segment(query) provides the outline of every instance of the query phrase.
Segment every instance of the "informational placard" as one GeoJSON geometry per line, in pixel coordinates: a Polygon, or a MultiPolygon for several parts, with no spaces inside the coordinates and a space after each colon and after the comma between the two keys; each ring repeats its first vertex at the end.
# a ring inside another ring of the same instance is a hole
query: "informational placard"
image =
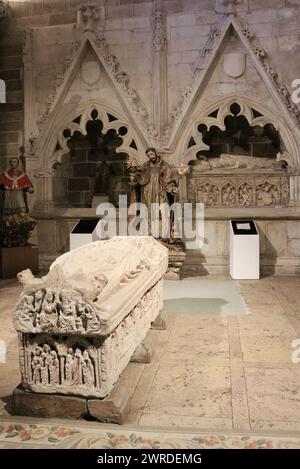
{"type": "Polygon", "coordinates": [[[259,234],[254,220],[230,220],[230,274],[233,279],[259,279],[260,262],[259,255],[259,234]]]}
{"type": "Polygon", "coordinates": [[[254,221],[252,220],[231,220],[231,223],[234,234],[256,235],[258,234],[256,226],[254,221]]]}

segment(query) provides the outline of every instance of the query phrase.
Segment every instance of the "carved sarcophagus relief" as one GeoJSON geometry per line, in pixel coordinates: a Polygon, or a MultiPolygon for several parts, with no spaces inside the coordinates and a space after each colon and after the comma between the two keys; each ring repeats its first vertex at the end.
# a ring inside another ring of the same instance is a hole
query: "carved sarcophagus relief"
{"type": "Polygon", "coordinates": [[[202,202],[208,207],[275,207],[276,205],[285,206],[289,203],[289,177],[283,172],[266,173],[263,177],[261,174],[253,172],[237,172],[229,174],[210,171],[212,172],[200,173],[194,172],[193,176],[189,179],[188,193],[189,201],[196,202],[202,202]]]}
{"type": "Polygon", "coordinates": [[[163,299],[163,277],[168,267],[168,250],[151,237],[117,237],[107,241],[98,241],[74,250],[59,257],[51,266],[48,275],[40,279],[33,277],[30,271],[25,271],[19,274],[19,278],[24,287],[14,313],[14,325],[19,334],[20,364],[23,386],[25,390],[42,393],[59,393],[102,398],[108,395],[136,349],[143,340],[152,323],[162,309],[163,299]]]}

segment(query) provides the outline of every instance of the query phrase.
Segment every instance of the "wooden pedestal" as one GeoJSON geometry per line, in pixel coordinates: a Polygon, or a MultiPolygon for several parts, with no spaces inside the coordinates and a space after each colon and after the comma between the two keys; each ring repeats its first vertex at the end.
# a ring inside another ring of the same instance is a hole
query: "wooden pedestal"
{"type": "Polygon", "coordinates": [[[7,279],[16,277],[17,273],[21,271],[29,268],[33,274],[38,274],[39,270],[39,251],[37,245],[25,245],[27,246],[13,247],[0,247],[0,278],[7,279]]]}

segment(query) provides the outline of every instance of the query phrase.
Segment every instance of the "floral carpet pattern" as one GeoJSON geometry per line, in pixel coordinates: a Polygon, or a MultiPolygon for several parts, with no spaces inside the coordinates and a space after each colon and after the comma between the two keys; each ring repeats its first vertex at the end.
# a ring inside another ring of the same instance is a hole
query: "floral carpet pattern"
{"type": "Polygon", "coordinates": [[[169,429],[155,431],[151,429],[144,429],[138,430],[131,428],[96,423],[82,423],[74,425],[74,423],[53,424],[35,419],[24,418],[20,420],[0,420],[0,449],[19,448],[37,448],[92,449],[210,449],[290,449],[300,448],[300,433],[292,435],[285,434],[279,435],[248,434],[228,433],[221,434],[201,431],[194,433],[169,429]]]}

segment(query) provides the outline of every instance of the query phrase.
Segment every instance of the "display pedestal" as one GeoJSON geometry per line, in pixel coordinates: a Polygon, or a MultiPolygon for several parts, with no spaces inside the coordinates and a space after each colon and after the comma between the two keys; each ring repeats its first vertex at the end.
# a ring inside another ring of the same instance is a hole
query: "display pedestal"
{"type": "Polygon", "coordinates": [[[29,244],[29,245],[17,247],[0,247],[0,278],[4,279],[13,278],[20,272],[26,269],[30,269],[34,275],[39,274],[39,250],[37,245],[33,245],[29,244]]]}
{"type": "Polygon", "coordinates": [[[252,220],[231,220],[230,225],[230,274],[233,279],[259,279],[260,270],[259,259],[259,234],[255,222],[252,220]]]}
{"type": "Polygon", "coordinates": [[[72,230],[70,234],[70,250],[76,249],[84,245],[88,244],[97,240],[96,228],[99,222],[99,219],[80,219],[76,224],[72,230]]]}

